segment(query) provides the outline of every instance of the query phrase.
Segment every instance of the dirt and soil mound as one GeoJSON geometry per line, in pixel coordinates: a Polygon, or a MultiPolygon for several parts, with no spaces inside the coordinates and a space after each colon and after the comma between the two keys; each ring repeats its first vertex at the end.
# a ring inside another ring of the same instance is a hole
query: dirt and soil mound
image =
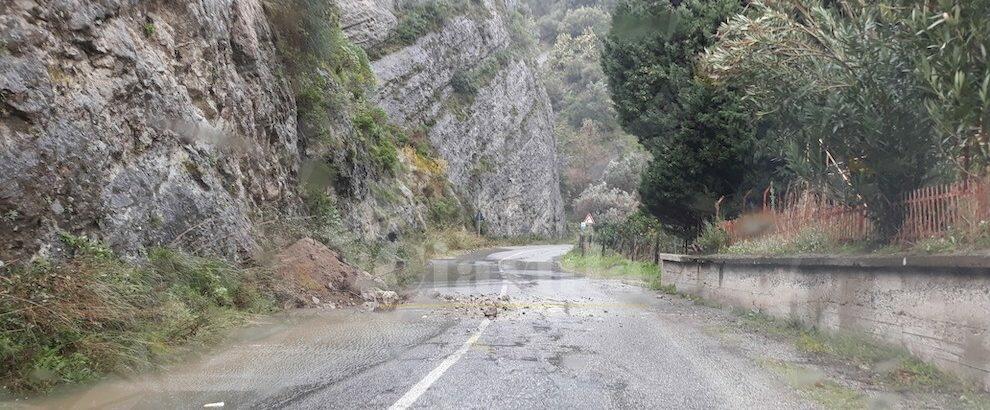
{"type": "Polygon", "coordinates": [[[275,256],[275,272],[281,280],[281,289],[288,297],[287,307],[310,307],[333,308],[349,306],[366,305],[377,310],[393,309],[398,302],[398,297],[394,292],[382,290],[385,286],[383,282],[375,278],[370,274],[345,262],[339,254],[317,241],[304,237],[275,256]]]}

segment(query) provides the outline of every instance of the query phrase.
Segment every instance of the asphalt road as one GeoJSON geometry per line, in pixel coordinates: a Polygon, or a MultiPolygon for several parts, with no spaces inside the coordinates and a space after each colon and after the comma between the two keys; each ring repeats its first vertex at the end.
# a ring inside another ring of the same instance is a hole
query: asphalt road
{"type": "Polygon", "coordinates": [[[583,278],[555,270],[553,260],[566,252],[570,246],[540,246],[505,249],[496,253],[436,262],[416,291],[417,296],[394,312],[340,311],[297,311],[236,332],[228,344],[167,372],[111,381],[36,404],[45,407],[100,408],[202,408],[206,406],[229,408],[635,408],[811,408],[783,380],[753,357],[775,354],[759,343],[725,343],[696,310],[707,308],[683,304],[640,287],[611,280],[583,278]]]}

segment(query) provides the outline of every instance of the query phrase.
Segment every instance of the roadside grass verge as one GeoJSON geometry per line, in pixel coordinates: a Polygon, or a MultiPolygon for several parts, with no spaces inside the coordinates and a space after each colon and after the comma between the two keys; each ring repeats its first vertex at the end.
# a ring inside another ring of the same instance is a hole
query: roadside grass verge
{"type": "Polygon", "coordinates": [[[632,261],[618,254],[609,252],[603,253],[598,249],[589,249],[583,257],[578,249],[574,249],[562,257],[560,261],[562,267],[566,270],[590,276],[606,278],[630,279],[642,282],[647,287],[654,290],[663,290],[660,282],[661,272],[658,265],[648,262],[632,261]]]}
{"type": "Polygon", "coordinates": [[[957,230],[951,230],[939,237],[931,237],[911,243],[894,243],[883,245],[866,240],[850,241],[838,241],[821,231],[813,228],[803,229],[793,236],[771,235],[745,240],[729,245],[727,235],[718,228],[708,228],[695,244],[708,253],[716,253],[732,255],[784,256],[824,254],[863,255],[892,255],[903,254],[916,255],[939,254],[961,254],[984,253],[990,248],[990,223],[981,225],[977,232],[964,232],[957,230]]]}
{"type": "MultiPolygon", "coordinates": [[[[938,369],[934,366],[921,360],[902,348],[879,341],[867,335],[853,332],[827,332],[819,329],[807,327],[797,322],[777,319],[758,312],[734,309],[733,313],[739,317],[741,326],[745,329],[756,331],[791,343],[802,353],[820,362],[844,365],[864,376],[867,383],[891,391],[920,393],[929,392],[949,393],[967,407],[978,408],[990,408],[990,395],[983,393],[976,387],[938,369]]],[[[852,394],[851,390],[840,386],[829,386],[834,383],[823,379],[811,385],[799,383],[796,387],[829,408],[866,407],[865,403],[852,394]]],[[[796,365],[784,363],[768,366],[777,370],[790,381],[789,376],[808,370],[795,369],[796,365]]]]}
{"type": "Polygon", "coordinates": [[[959,382],[956,378],[942,372],[932,365],[923,362],[903,349],[878,341],[866,335],[847,332],[829,332],[807,327],[795,321],[784,321],[761,313],[737,309],[733,311],[740,319],[744,327],[782,338],[791,342],[803,353],[825,360],[842,361],[870,373],[873,383],[880,384],[897,389],[923,388],[935,389],[948,387],[959,382]]]}
{"type": "Polygon", "coordinates": [[[0,269],[0,385],[0,397],[22,397],[49,391],[59,385],[90,382],[110,373],[128,373],[155,368],[174,361],[193,349],[219,341],[226,334],[222,330],[242,323],[253,315],[271,312],[278,307],[271,275],[263,270],[238,268],[221,261],[196,257],[165,249],[152,249],[145,264],[126,263],[100,244],[76,237],[65,237],[65,241],[76,253],[63,263],[38,262],[25,266],[0,269]]]}
{"type": "Polygon", "coordinates": [[[812,400],[829,409],[869,409],[868,401],[862,393],[828,379],[826,375],[807,367],[783,361],[768,359],[758,363],[763,367],[776,373],[790,386],[812,400]]]}
{"type": "Polygon", "coordinates": [[[782,255],[820,254],[826,253],[833,254],[849,254],[866,253],[870,246],[865,242],[840,242],[833,239],[823,232],[815,229],[804,229],[792,237],[786,237],[774,235],[743,241],[727,246],[722,247],[719,252],[724,254],[741,255],[757,255],[761,256],[782,255]]]}

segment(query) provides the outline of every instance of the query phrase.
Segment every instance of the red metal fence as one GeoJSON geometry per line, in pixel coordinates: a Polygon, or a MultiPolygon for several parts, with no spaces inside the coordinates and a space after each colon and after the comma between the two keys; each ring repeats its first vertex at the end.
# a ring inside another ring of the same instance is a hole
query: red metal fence
{"type": "MultiPolygon", "coordinates": [[[[812,193],[803,193],[784,198],[778,206],[767,204],[761,210],[745,214],[734,220],[723,222],[723,227],[728,234],[730,243],[773,235],[791,237],[809,228],[819,231],[838,241],[849,241],[865,239],[872,233],[873,228],[868,216],[868,209],[864,206],[853,207],[839,204],[812,193]]],[[[905,219],[896,239],[901,242],[912,242],[922,239],[943,236],[954,229],[967,234],[982,228],[990,218],[990,180],[977,181],[966,181],[923,188],[907,193],[901,202],[905,213],[905,219]]]]}
{"type": "Polygon", "coordinates": [[[897,237],[900,241],[909,242],[931,237],[941,237],[953,229],[965,233],[972,233],[990,218],[990,196],[990,184],[985,181],[965,181],[952,184],[922,188],[906,195],[903,203],[905,207],[905,221],[897,237]]]}

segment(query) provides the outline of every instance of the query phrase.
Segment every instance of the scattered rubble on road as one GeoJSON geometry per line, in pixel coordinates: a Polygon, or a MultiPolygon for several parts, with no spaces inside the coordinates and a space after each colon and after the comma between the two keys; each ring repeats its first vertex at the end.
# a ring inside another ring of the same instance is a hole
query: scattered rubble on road
{"type": "Polygon", "coordinates": [[[494,319],[501,313],[514,308],[508,295],[488,294],[471,294],[467,295],[455,294],[441,294],[435,291],[433,298],[441,301],[441,308],[437,310],[437,313],[448,315],[464,315],[494,319]]]}

